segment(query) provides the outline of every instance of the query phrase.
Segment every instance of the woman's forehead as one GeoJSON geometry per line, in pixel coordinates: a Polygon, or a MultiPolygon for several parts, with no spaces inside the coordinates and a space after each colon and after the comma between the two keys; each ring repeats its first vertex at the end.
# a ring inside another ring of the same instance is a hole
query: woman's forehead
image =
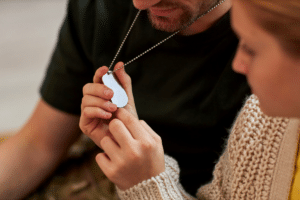
{"type": "Polygon", "coordinates": [[[236,33],[238,36],[248,40],[249,41],[254,41],[262,43],[264,43],[265,39],[268,38],[272,37],[273,38],[270,33],[269,33],[261,27],[253,17],[256,13],[257,12],[255,7],[251,6],[252,5],[246,2],[247,1],[237,0],[233,0],[233,3],[231,11],[231,24],[232,28],[236,33]]]}
{"type": "Polygon", "coordinates": [[[247,9],[245,9],[243,2],[242,2],[238,0],[233,0],[233,3],[231,11],[231,25],[234,31],[240,36],[245,36],[243,37],[251,36],[255,36],[257,28],[251,19],[251,17],[246,13],[248,12],[247,9]]]}

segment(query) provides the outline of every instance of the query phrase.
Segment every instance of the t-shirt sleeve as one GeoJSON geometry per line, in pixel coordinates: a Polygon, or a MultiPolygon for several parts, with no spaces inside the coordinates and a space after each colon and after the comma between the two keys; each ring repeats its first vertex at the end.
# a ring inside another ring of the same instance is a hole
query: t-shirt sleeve
{"type": "Polygon", "coordinates": [[[40,89],[40,92],[42,99],[55,108],[68,113],[80,115],[80,106],[82,98],[82,89],[85,84],[92,81],[93,75],[93,65],[91,60],[88,55],[90,50],[85,46],[86,42],[81,35],[89,35],[89,30],[83,30],[80,25],[82,22],[81,16],[86,12],[85,8],[89,5],[79,5],[78,1],[71,1],[68,4],[66,16],[60,30],[57,43],[53,53],[45,76],[40,89]]]}

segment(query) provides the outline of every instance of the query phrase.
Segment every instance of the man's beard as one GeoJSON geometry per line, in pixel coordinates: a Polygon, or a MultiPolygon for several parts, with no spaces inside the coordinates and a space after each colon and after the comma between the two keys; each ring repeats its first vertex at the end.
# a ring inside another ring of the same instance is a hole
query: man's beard
{"type": "MultiPolygon", "coordinates": [[[[183,11],[185,11],[177,18],[172,18],[161,16],[157,16],[151,15],[150,11],[148,9],[148,17],[153,27],[158,30],[169,32],[174,32],[180,29],[194,19],[194,17],[192,13],[188,10],[184,9],[183,11]]],[[[183,9],[182,6],[181,9],[183,9]]]]}
{"type": "Polygon", "coordinates": [[[172,6],[180,8],[183,12],[178,16],[176,18],[172,18],[172,16],[168,17],[160,16],[155,16],[151,14],[150,10],[147,10],[148,16],[149,19],[152,25],[155,29],[167,32],[175,32],[181,29],[186,26],[194,20],[195,20],[210,9],[212,7],[221,1],[222,0],[211,0],[211,2],[207,4],[203,4],[197,5],[197,9],[193,10],[193,11],[188,7],[184,5],[170,2],[162,3],[162,5],[158,5],[161,7],[166,6],[172,6]]]}

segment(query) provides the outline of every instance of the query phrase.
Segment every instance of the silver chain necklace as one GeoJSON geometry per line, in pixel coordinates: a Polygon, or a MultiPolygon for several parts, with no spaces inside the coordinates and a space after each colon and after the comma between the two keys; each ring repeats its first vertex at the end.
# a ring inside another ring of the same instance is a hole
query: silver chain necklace
{"type": "Polygon", "coordinates": [[[211,8],[201,15],[192,20],[177,31],[172,34],[166,38],[162,40],[153,46],[137,56],[132,59],[124,64],[123,66],[113,71],[110,71],[110,70],[113,65],[123,46],[125,42],[135,23],[141,11],[142,10],[139,10],[133,22],[130,27],[121,44],[116,54],[109,67],[108,75],[109,74],[115,72],[120,69],[124,68],[127,65],[131,63],[142,56],[155,48],[163,43],[177,34],[183,30],[187,28],[200,18],[201,18],[213,10],[225,1],[226,0],[223,0],[219,2],[211,8]]]}

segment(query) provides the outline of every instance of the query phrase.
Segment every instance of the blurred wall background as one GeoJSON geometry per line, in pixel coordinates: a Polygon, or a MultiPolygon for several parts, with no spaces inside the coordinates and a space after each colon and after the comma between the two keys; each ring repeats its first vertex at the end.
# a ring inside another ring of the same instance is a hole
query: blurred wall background
{"type": "Polygon", "coordinates": [[[38,91],[58,35],[58,32],[65,14],[67,0],[0,0],[0,137],[4,134],[10,134],[22,126],[30,115],[34,108],[36,103],[39,98],[39,93],[38,91]]]}

